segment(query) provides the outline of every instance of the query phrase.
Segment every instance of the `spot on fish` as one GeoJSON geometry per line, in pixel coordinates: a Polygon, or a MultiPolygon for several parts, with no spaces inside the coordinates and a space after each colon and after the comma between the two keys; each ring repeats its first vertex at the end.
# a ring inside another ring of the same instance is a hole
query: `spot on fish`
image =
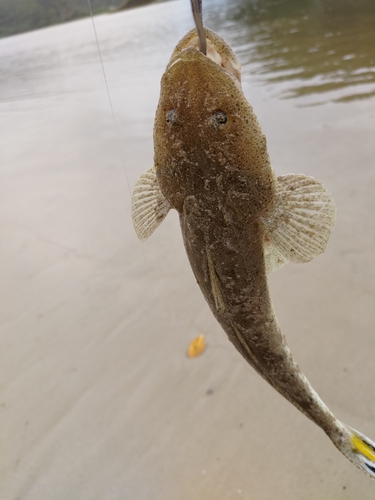
{"type": "Polygon", "coordinates": [[[166,121],[170,127],[175,126],[179,124],[178,117],[178,115],[175,109],[170,109],[166,114],[166,121]]]}

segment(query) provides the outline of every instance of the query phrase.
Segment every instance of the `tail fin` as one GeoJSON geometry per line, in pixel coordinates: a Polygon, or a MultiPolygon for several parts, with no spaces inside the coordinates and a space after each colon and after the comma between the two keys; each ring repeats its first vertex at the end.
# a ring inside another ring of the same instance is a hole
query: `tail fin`
{"type": "Polygon", "coordinates": [[[342,424],[348,432],[349,441],[338,443],[334,443],[337,447],[353,464],[373,478],[375,479],[375,443],[366,436],[345,424],[342,424]]]}

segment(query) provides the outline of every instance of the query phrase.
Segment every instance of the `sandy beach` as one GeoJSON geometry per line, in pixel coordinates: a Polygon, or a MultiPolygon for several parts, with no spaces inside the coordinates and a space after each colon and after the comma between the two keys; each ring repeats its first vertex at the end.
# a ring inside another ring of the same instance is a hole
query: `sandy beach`
{"type": "MultiPolygon", "coordinates": [[[[375,484],[340,454],[323,432],[264,382],[230,344],[201,295],[185,255],[177,214],[173,211],[144,245],[137,240],[130,217],[130,191],[139,175],[153,163],[152,129],[161,75],[176,41],[192,26],[188,5],[180,20],[162,36],[164,24],[181,12],[180,1],[97,18],[97,29],[117,127],[113,119],[90,19],[0,40],[0,56],[8,75],[0,94],[1,361],[0,366],[1,455],[0,498],[4,500],[285,500],[373,500],[375,484]],[[208,346],[202,355],[191,360],[185,355],[191,340],[203,332],[208,346]],[[146,23],[145,38],[140,44],[139,23],[146,23]],[[55,63],[45,68],[47,59],[55,63]]],[[[267,138],[270,156],[277,174],[298,172],[318,178],[333,195],[337,205],[337,222],[325,253],[306,265],[289,264],[270,277],[271,294],[280,326],[298,363],[318,393],[339,419],[375,439],[375,258],[375,183],[374,98],[333,103],[323,96],[281,100],[276,88],[244,77],[244,91],[255,110],[267,138]]]]}

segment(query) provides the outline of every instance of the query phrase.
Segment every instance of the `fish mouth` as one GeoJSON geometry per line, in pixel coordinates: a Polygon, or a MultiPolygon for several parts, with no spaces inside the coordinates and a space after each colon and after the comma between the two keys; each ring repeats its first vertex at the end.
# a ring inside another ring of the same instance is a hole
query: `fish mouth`
{"type": "Polygon", "coordinates": [[[178,44],[174,51],[167,67],[167,71],[180,61],[185,61],[195,59],[208,59],[227,72],[233,80],[236,86],[242,91],[241,82],[241,67],[231,48],[224,40],[211,30],[204,28],[207,47],[205,56],[200,50],[199,37],[195,29],[191,30],[178,44]]]}

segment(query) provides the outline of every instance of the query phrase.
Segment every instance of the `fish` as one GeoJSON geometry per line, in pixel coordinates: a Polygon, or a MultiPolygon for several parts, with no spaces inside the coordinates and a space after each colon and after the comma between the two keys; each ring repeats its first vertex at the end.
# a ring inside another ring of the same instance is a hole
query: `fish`
{"type": "Polygon", "coordinates": [[[246,99],[241,86],[241,66],[231,47],[214,31],[204,27],[205,47],[203,52],[197,29],[190,30],[179,42],[174,50],[161,80],[160,96],[154,123],[154,165],[143,173],[136,183],[132,195],[132,219],[137,236],[142,242],[150,237],[172,209],[177,210],[185,248],[195,278],[213,314],[234,346],[248,363],[277,391],[323,430],[340,452],[362,471],[375,479],[375,443],[366,436],[337,419],[314,390],[294,359],[278,324],[269,293],[268,275],[288,262],[305,263],[324,252],[336,219],[336,208],[332,196],[318,180],[302,174],[276,175],[271,165],[266,140],[253,109],[246,99]]]}

